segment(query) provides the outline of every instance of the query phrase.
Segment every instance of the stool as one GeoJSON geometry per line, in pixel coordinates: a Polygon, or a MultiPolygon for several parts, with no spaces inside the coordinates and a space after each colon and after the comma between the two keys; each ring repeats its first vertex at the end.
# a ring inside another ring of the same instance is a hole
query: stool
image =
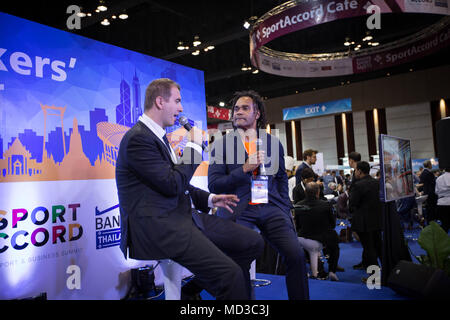
{"type": "Polygon", "coordinates": [[[323,250],[323,244],[318,241],[301,237],[297,237],[300,243],[303,247],[309,254],[310,258],[310,264],[313,277],[317,277],[318,273],[318,260],[321,253],[322,248],[323,250]]]}
{"type": "Polygon", "coordinates": [[[250,279],[253,287],[260,287],[270,285],[271,283],[271,281],[266,279],[256,279],[256,260],[253,260],[252,264],[251,262],[250,273],[250,279]]]}
{"type": "Polygon", "coordinates": [[[164,279],[165,300],[181,300],[181,292],[182,270],[182,266],[175,262],[169,259],[160,260],[161,267],[164,279]]]}
{"type": "MultiPolygon", "coordinates": [[[[250,280],[252,284],[253,287],[259,287],[266,286],[271,284],[271,281],[266,279],[256,279],[256,260],[253,260],[250,267],[250,280]]],[[[255,226],[253,226],[253,230],[259,233],[260,233],[260,230],[255,226]]]]}

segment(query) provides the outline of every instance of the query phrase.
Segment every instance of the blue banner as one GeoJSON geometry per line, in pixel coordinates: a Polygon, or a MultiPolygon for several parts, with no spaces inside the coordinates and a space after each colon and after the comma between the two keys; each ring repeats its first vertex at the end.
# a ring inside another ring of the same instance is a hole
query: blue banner
{"type": "Polygon", "coordinates": [[[328,102],[310,105],[294,107],[290,108],[283,109],[283,121],[293,120],[298,119],[321,116],[346,112],[352,111],[351,102],[351,98],[344,99],[328,102]]]}

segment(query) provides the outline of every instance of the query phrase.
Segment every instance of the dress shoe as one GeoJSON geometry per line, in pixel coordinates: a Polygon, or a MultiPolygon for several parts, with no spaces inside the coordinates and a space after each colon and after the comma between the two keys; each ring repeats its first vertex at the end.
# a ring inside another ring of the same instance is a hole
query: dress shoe
{"type": "Polygon", "coordinates": [[[331,281],[339,281],[339,279],[335,273],[331,272],[329,272],[328,277],[331,281]]]}
{"type": "Polygon", "coordinates": [[[364,265],[363,267],[362,261],[361,263],[354,265],[353,264],[353,269],[356,270],[364,270],[364,265]]]}
{"type": "Polygon", "coordinates": [[[189,300],[193,301],[198,300],[202,300],[202,299],[199,293],[191,294],[183,293],[185,292],[181,291],[181,295],[180,299],[183,300],[189,300]]]}

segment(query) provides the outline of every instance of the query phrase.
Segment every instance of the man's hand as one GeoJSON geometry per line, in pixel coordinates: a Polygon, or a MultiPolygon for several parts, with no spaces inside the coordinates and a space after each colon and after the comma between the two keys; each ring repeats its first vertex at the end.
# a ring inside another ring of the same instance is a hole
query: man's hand
{"type": "Polygon", "coordinates": [[[252,172],[253,171],[260,166],[260,164],[264,163],[265,161],[265,152],[261,150],[259,150],[259,151],[249,156],[247,160],[243,166],[243,169],[244,173],[252,172]]]}
{"type": "Polygon", "coordinates": [[[187,132],[187,137],[188,141],[196,144],[200,146],[202,146],[202,144],[205,140],[206,142],[206,137],[205,132],[204,132],[200,129],[196,127],[192,127],[192,129],[191,130],[187,132]]]}
{"type": "Polygon", "coordinates": [[[215,208],[216,207],[221,207],[227,209],[230,213],[234,213],[230,206],[236,207],[237,206],[237,202],[239,202],[239,198],[235,195],[229,194],[219,194],[221,195],[216,195],[212,197],[212,202],[215,208]]]}

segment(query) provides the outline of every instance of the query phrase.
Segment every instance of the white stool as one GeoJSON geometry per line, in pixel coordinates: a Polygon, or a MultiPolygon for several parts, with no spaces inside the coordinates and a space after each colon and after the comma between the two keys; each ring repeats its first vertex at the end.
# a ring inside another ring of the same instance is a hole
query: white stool
{"type": "Polygon", "coordinates": [[[318,273],[318,260],[320,255],[323,248],[323,244],[318,241],[301,237],[297,237],[300,243],[306,251],[308,251],[310,258],[310,264],[313,277],[317,277],[318,273]]]}
{"type": "Polygon", "coordinates": [[[173,261],[169,259],[160,260],[161,267],[164,278],[164,282],[165,300],[181,300],[181,293],[182,271],[182,266],[173,261]]]}
{"type": "MultiPolygon", "coordinates": [[[[266,279],[256,279],[256,260],[253,260],[250,267],[250,279],[252,286],[256,287],[260,287],[270,285],[271,283],[271,281],[266,279]]],[[[260,230],[255,226],[253,226],[253,230],[259,233],[260,233],[260,230]]]]}

